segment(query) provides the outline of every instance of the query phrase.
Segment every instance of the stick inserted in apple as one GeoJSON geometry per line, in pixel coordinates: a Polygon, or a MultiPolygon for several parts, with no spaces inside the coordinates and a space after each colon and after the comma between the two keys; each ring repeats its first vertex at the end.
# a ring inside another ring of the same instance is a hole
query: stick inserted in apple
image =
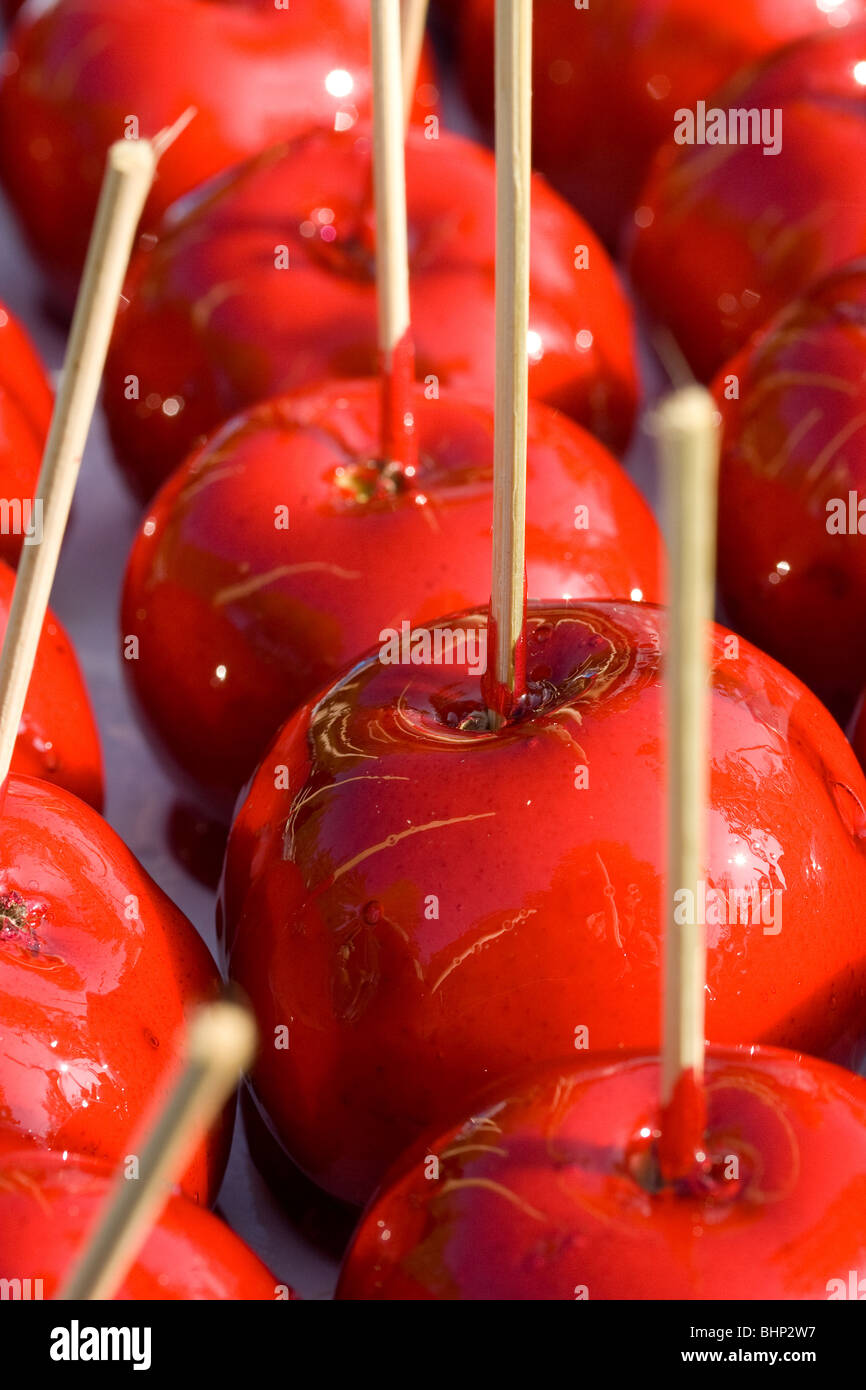
{"type": "Polygon", "coordinates": [[[712,610],[715,424],[712,399],[695,386],[669,399],[660,418],[662,447],[670,464],[668,493],[672,502],[671,639],[668,650],[669,851],[664,910],[666,920],[663,1046],[660,1056],[633,1051],[541,1070],[497,1084],[463,1123],[424,1137],[396,1166],[366,1214],[345,1262],[337,1297],[367,1300],[819,1299],[837,1296],[866,1258],[866,1220],[858,1194],[866,1149],[866,1082],[842,1070],[797,1054],[748,1046],[705,1049],[706,958],[703,927],[694,910],[708,818],[709,620],[712,610]],[[681,915],[676,904],[685,889],[692,909],[681,915]]]}
{"type": "MultiPolygon", "coordinates": [[[[486,600],[490,592],[490,540],[494,461],[493,411],[488,401],[443,385],[440,391],[413,379],[414,317],[420,273],[410,283],[395,2],[373,5],[376,81],[374,154],[376,227],[378,377],[320,384],[315,389],[270,400],[232,421],[186,462],[156,498],[144,519],[130,557],[123,598],[122,640],[135,639],[137,656],[123,666],[154,740],[209,809],[228,820],[237,795],[276,731],[295,708],[333,680],[374,644],[411,643],[415,627],[486,600]]],[[[534,403],[516,431],[531,482],[526,557],[530,585],[537,595],[656,599],[660,596],[658,532],[647,505],[615,460],[587,432],[548,408],[534,403]]],[[[525,324],[514,361],[526,392],[528,351],[525,324]]],[[[353,289],[341,281],[349,305],[353,289]]]]}
{"type": "MultiPolygon", "coordinates": [[[[666,758],[661,675],[667,616],[648,603],[569,600],[530,559],[543,516],[530,441],[527,512],[530,602],[523,632],[526,673],[514,682],[522,600],[519,562],[509,567],[505,658],[497,679],[520,692],[490,728],[488,625],[489,539],[478,609],[424,625],[413,643],[383,645],[305,703],[270,745],[237,812],[226,857],[218,918],[231,972],[253,1000],[265,1039],[252,1078],[255,1097],[287,1152],[322,1186],[349,1201],[364,1202],[399,1152],[429,1125],[442,1123],[495,1079],[575,1051],[659,1046],[666,758]]],[[[857,1061],[863,1040],[862,990],[866,987],[866,924],[845,907],[866,885],[866,785],[840,729],[797,680],[734,635],[716,628],[713,639],[711,824],[695,909],[708,920],[710,1029],[716,1041],[778,1043],[857,1061]]],[[[510,460],[510,424],[499,415],[497,463],[510,460]]],[[[444,564],[453,548],[443,533],[430,557],[444,564]]],[[[501,5],[500,23],[512,23],[514,6],[501,5]]],[[[510,355],[501,368],[513,380],[510,355]]]]}

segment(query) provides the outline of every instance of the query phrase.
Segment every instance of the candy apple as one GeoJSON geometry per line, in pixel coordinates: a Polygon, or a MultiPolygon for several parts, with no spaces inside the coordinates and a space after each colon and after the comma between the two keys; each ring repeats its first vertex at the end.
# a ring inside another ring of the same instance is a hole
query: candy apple
{"type": "MultiPolygon", "coordinates": [[[[41,778],[65,788],[99,810],[103,801],[103,771],[98,732],[76,656],[67,634],[57,618],[49,611],[44,624],[12,764],[13,771],[41,778]]],[[[15,582],[15,573],[0,560],[0,645],[5,634],[15,582]]]]}
{"type": "MultiPolygon", "coordinates": [[[[597,1050],[658,1046],[661,888],[664,868],[664,744],[660,676],[665,614],[650,604],[578,603],[531,608],[526,640],[530,699],[518,718],[492,734],[483,716],[479,677],[430,654],[430,665],[395,665],[372,654],[285,724],[251,782],[230,834],[218,919],[233,978],[248,992],[266,1039],[253,1073],[255,1094],[288,1152],[319,1185],[348,1200],[364,1201],[398,1153],[427,1126],[445,1123],[485,1085],[531,1063],[560,1059],[576,1047],[597,1050]]],[[[707,1012],[709,1035],[727,1045],[745,1037],[856,1063],[866,1034],[866,915],[856,907],[866,889],[866,784],[846,739],[816,698],[789,673],[739,638],[715,630],[710,847],[697,913],[706,919],[709,945],[707,1012]]],[[[448,630],[464,629],[467,651],[486,625],[483,615],[447,620],[448,630]]]]}
{"type": "MultiPolygon", "coordinates": [[[[419,465],[378,464],[380,388],[375,380],[331,383],[316,390],[267,402],[228,424],[163,487],[141,525],[129,562],[122,606],[122,638],[138,637],[137,658],[123,665],[155,742],[225,816],[273,734],[294,708],[336,677],[384,633],[483,601],[489,592],[494,419],[490,407],[446,395],[429,401],[420,385],[412,398],[419,451],[419,465]]],[[[527,551],[531,590],[556,598],[573,595],[597,598],[660,597],[660,538],[649,508],[619,465],[593,437],[547,407],[532,403],[528,436],[529,516],[527,551]]]]}
{"type": "MultiPolygon", "coordinates": [[[[104,1162],[79,1155],[20,1149],[0,1154],[0,1278],[19,1281],[26,1270],[31,1297],[54,1298],[100,1214],[111,1188],[112,1168],[104,1162]]],[[[116,1296],[122,1300],[269,1300],[294,1297],[226,1224],[182,1195],[172,1195],[116,1296]]]]}
{"type": "MultiPolygon", "coordinates": [[[[187,1015],[221,988],[217,970],[203,941],[110,828],[91,808],[60,788],[30,777],[11,775],[0,815],[0,1098],[2,1125],[44,1147],[118,1160],[157,1096],[171,1084],[179,1056],[179,1040],[187,1015]]],[[[231,1127],[228,1114],[202,1147],[184,1177],[183,1190],[198,1201],[214,1199],[226,1160],[231,1127]]]]}
{"type": "MultiPolygon", "coordinates": [[[[370,109],[369,12],[368,0],[297,0],[275,6],[274,0],[123,0],[57,0],[19,17],[3,59],[4,82],[0,94],[0,176],[32,249],[68,299],[74,290],[84,258],[108,145],[125,134],[153,135],[176,121],[190,104],[196,108],[196,118],[164,156],[143,220],[150,227],[172,201],[237,161],[315,126],[350,127],[370,109]]],[[[424,64],[416,106],[419,118],[435,110],[438,99],[429,64],[424,64]]]]}
{"type": "Polygon", "coordinates": [[[52,394],[44,368],[26,332],[9,310],[0,302],[0,489],[8,510],[0,527],[0,559],[16,564],[23,541],[23,523],[32,522],[32,515],[26,512],[34,493],[53,406],[52,394]],[[16,504],[22,511],[18,517],[13,510],[16,504]]]}
{"type": "Polygon", "coordinates": [[[829,1064],[772,1048],[711,1048],[707,1060],[707,1170],[676,1186],[652,1185],[652,1144],[658,1132],[659,1067],[656,1057],[635,1055],[565,1064],[503,1086],[466,1121],[418,1144],[402,1160],[366,1214],[345,1262],[337,1298],[367,1300],[822,1300],[849,1296],[849,1271],[866,1269],[866,1218],[859,1195],[866,1158],[866,1082],[829,1064]]]}
{"type": "Polygon", "coordinates": [[[866,408],[866,264],[855,264],[817,284],[775,319],[767,332],[721,369],[714,390],[724,419],[719,514],[719,580],[727,615],[734,626],[805,680],[843,721],[847,719],[866,680],[866,551],[866,467],[862,447],[866,408]],[[809,632],[821,632],[820,643],[803,639],[809,632]]]}
{"type": "Polygon", "coordinates": [[[5,397],[14,400],[36,434],[41,438],[47,433],[53,407],[53,396],[45,369],[31,340],[23,326],[6,306],[0,302],[0,389],[5,397]]]}
{"type": "Polygon", "coordinates": [[[696,373],[706,380],[769,318],[817,278],[866,251],[866,201],[861,174],[866,156],[866,23],[792,44],[714,94],[671,127],[640,196],[630,260],[631,278],[653,316],[670,331],[696,373]],[[714,143],[720,135],[731,143],[714,143]]]}
{"type": "MultiPolygon", "coordinates": [[[[559,191],[572,200],[610,244],[616,241],[624,216],[632,210],[655,149],[671,134],[676,109],[694,104],[750,62],[786,42],[828,26],[841,27],[866,13],[862,0],[725,0],[612,0],[577,6],[558,0],[535,0],[533,44],[533,161],[559,191]]],[[[493,94],[493,21],[495,0],[466,0],[461,11],[460,63],[465,94],[478,117],[492,130],[493,94]]]]}
{"type": "MultiPolygon", "coordinates": [[[[116,451],[136,492],[148,498],[201,435],[250,403],[330,378],[374,375],[378,369],[377,316],[369,138],[354,132],[318,132],[253,162],[195,205],[135,258],[107,366],[105,404],[116,451]]],[[[442,133],[433,141],[416,132],[408,137],[406,158],[413,326],[418,374],[431,394],[493,393],[495,173],[491,154],[461,137],[442,133]]],[[[635,406],[636,374],[630,311],[608,257],[587,226],[539,179],[533,185],[530,393],[567,412],[616,449],[628,441],[635,406]]]]}

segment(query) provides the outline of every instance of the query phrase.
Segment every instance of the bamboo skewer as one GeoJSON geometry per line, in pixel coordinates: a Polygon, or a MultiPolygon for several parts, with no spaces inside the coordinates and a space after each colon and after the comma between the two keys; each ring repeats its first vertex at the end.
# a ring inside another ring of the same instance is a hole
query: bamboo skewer
{"type": "Polygon", "coordinates": [[[704,1092],[706,944],[704,927],[693,919],[680,925],[674,919],[674,893],[686,889],[696,904],[699,878],[705,861],[710,738],[710,625],[713,618],[716,538],[716,497],[719,447],[715,404],[705,388],[690,385],[669,396],[658,412],[658,440],[664,469],[665,495],[669,519],[669,561],[670,619],[667,666],[668,826],[662,1074],[662,1140],[659,1151],[663,1178],[677,1178],[691,1167],[702,1142],[704,1126],[704,1092]]]}
{"type": "Polygon", "coordinates": [[[190,104],[170,126],[161,130],[152,138],[151,142],[157,163],[165,152],[174,144],[190,123],[198,115],[198,108],[190,104]]]}
{"type": "Polygon", "coordinates": [[[532,0],[498,0],[496,13],[496,357],[492,587],[488,643],[492,646],[492,679],[486,692],[492,727],[499,727],[523,692],[524,683],[526,446],[528,406],[528,356],[531,146],[531,72],[532,0]]]}
{"type": "Polygon", "coordinates": [[[5,783],[9,770],[85,444],[94,411],[116,311],[139,219],[158,164],[156,147],[148,141],[119,140],[108,151],[107,165],[68,343],[60,385],[36,490],[36,501],[43,511],[42,541],[38,546],[23,547],[7,628],[0,656],[0,783],[5,783]]]}
{"type": "Polygon", "coordinates": [[[376,223],[376,270],[380,372],[382,388],[382,463],[402,468],[415,464],[417,447],[411,406],[414,381],[414,349],[410,327],[409,270],[403,111],[403,87],[400,27],[400,0],[372,0],[371,19],[373,91],[373,164],[376,223]]]}
{"type": "Polygon", "coordinates": [[[404,127],[409,127],[426,27],[429,0],[402,0],[401,18],[402,40],[401,44],[402,62],[402,82],[404,127]]]}
{"type": "Polygon", "coordinates": [[[404,137],[401,112],[402,75],[400,47],[399,0],[372,0],[372,59],[374,94],[374,186],[377,226],[376,249],[379,342],[382,352],[392,352],[410,329],[408,254],[404,152],[404,137]]]}

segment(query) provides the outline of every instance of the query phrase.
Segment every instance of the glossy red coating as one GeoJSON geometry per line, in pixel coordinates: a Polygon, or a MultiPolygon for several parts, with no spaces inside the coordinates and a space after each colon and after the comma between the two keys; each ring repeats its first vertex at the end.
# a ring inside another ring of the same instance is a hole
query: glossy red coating
{"type": "MultiPolygon", "coordinates": [[[[127,291],[129,303],[119,316],[107,369],[105,403],[115,449],[136,492],[149,498],[200,435],[255,401],[337,377],[375,376],[378,364],[370,139],[354,131],[317,133],[254,161],[214,195],[200,197],[189,214],[134,259],[127,291]]],[[[409,134],[406,165],[409,218],[412,323],[418,379],[444,397],[481,391],[493,400],[495,356],[494,309],[495,172],[491,153],[463,138],[441,131],[437,140],[409,134]]],[[[631,314],[612,264],[591,231],[541,180],[533,184],[529,381],[531,394],[565,410],[615,449],[629,439],[637,390],[631,314]],[[575,248],[587,247],[588,269],[575,269],[575,248]]]]}
{"type": "MultiPolygon", "coordinates": [[[[0,302],[0,495],[9,503],[16,502],[20,505],[33,497],[39,472],[42,452],[53,408],[53,397],[45,370],[25,330],[10,311],[0,302]]],[[[0,529],[0,559],[16,565],[23,541],[21,530],[13,530],[10,522],[3,519],[6,530],[0,529]]]]}
{"type": "MultiPolygon", "coordinates": [[[[430,401],[419,386],[411,399],[420,458],[415,474],[379,464],[379,382],[369,381],[325,385],[321,390],[266,403],[225,427],[167,483],[144,518],[128,566],[122,608],[122,633],[139,637],[138,660],[123,663],[127,677],[158,745],[226,817],[236,794],[288,714],[404,621],[421,624],[489,598],[491,581],[493,422],[491,408],[447,395],[430,401]]],[[[660,596],[661,540],[648,506],[618,464],[598,442],[565,417],[533,403],[528,434],[528,562],[531,592],[557,598],[569,593],[592,597],[660,596]]]]}
{"type": "Polygon", "coordinates": [[[337,1298],[364,1300],[824,1300],[850,1297],[866,1267],[866,1220],[861,1193],[866,1162],[866,1082],[835,1066],[775,1049],[711,1049],[708,1058],[708,1151],[715,1163],[704,1182],[650,1191],[638,1178],[640,1158],[657,1130],[659,1065],[652,1056],[565,1064],[503,1087],[468,1120],[418,1144],[404,1157],[366,1214],[345,1262],[337,1298]]]}
{"type": "Polygon", "coordinates": [[[692,1178],[704,1169],[707,1161],[703,1146],[706,1133],[707,1115],[707,1102],[705,1081],[692,1067],[682,1071],[674,1083],[669,1100],[660,1106],[659,1133],[655,1159],[660,1179],[666,1183],[674,1183],[692,1178]]]}
{"type": "Polygon", "coordinates": [[[414,341],[411,330],[407,330],[391,350],[380,351],[378,377],[381,402],[380,407],[379,457],[385,461],[397,464],[404,473],[408,470],[417,471],[418,455],[417,432],[412,408],[416,381],[414,341]]]}
{"type": "Polygon", "coordinates": [[[42,437],[47,433],[53,407],[53,395],[46,371],[27,331],[11,311],[0,301],[0,388],[5,396],[12,397],[36,433],[42,437]]]}
{"type": "MultiPolygon", "coordinates": [[[[73,1153],[65,1158],[61,1154],[21,1150],[0,1154],[0,1279],[30,1278],[31,1297],[35,1297],[33,1280],[41,1280],[41,1297],[52,1298],[73,1266],[107,1199],[113,1175],[109,1165],[73,1153]]],[[[121,1300],[273,1300],[282,1288],[282,1298],[294,1297],[224,1222],[182,1195],[172,1195],[115,1297],[121,1300]]]]}
{"type": "MultiPolygon", "coordinates": [[[[194,928],[152,880],[111,828],[89,807],[62,789],[32,778],[11,775],[0,817],[0,1094],[0,1124],[44,1147],[118,1160],[154,1104],[175,1079],[184,1024],[196,1007],[219,994],[220,982],[214,962],[194,928]]],[[[183,1191],[200,1202],[214,1200],[226,1161],[232,1116],[227,1112],[196,1156],[183,1180],[183,1191]]]]}
{"type": "Polygon", "coordinates": [[[480,694],[483,703],[490,715],[503,722],[515,717],[530,695],[527,683],[525,625],[527,606],[527,585],[524,577],[521,629],[513,643],[510,653],[510,679],[502,679],[497,672],[495,655],[499,641],[497,617],[493,611],[493,601],[492,596],[487,610],[486,637],[489,659],[481,679],[480,694]]]}
{"type": "MultiPolygon", "coordinates": [[[[675,111],[706,96],[748,63],[789,41],[824,27],[842,25],[866,13],[863,0],[844,0],[819,7],[815,0],[628,0],[593,0],[581,8],[564,0],[535,0],[533,43],[533,163],[585,215],[609,244],[615,244],[624,218],[633,209],[654,151],[672,132],[675,111]]],[[[473,110],[492,132],[493,92],[493,20],[495,0],[464,0],[461,9],[460,62],[464,92],[473,110]]]]}
{"type": "MultiPolygon", "coordinates": [[[[76,655],[67,633],[50,609],[44,623],[11,766],[13,771],[44,779],[63,787],[98,810],[102,808],[104,792],[102,761],[98,731],[76,655]]],[[[4,639],[15,583],[15,573],[0,560],[0,645],[4,639]]]]}
{"type": "Polygon", "coordinates": [[[844,722],[866,682],[866,457],[866,262],[830,275],[782,312],[764,335],[721,368],[713,387],[723,419],[719,528],[719,584],[727,615],[732,625],[799,675],[844,722]]]}
{"type": "MultiPolygon", "coordinates": [[[[530,609],[526,666],[534,700],[524,718],[495,733],[479,731],[480,681],[458,666],[388,666],[371,656],[289,722],[271,745],[238,811],[229,842],[218,918],[232,976],[253,1000],[264,1038],[287,1026],[289,1048],[263,1047],[252,1077],[256,1092],[286,1150],[321,1186],[349,1200],[364,1201],[398,1153],[427,1126],[448,1123],[482,1087],[526,1065],[589,1051],[659,1046],[660,912],[664,866],[664,753],[659,664],[665,614],[651,605],[598,603],[530,609]]],[[[866,782],[842,733],[815,697],[788,672],[732,634],[716,628],[713,652],[712,755],[707,872],[708,1034],[725,1045],[748,1038],[855,1064],[862,1059],[866,1013],[866,782]]],[[[485,620],[477,615],[464,621],[475,632],[485,620]]]]}
{"type": "MultiPolygon", "coordinates": [[[[10,39],[0,91],[0,177],[33,251],[69,300],[84,260],[108,145],[130,133],[151,136],[174,123],[191,104],[197,116],[163,158],[143,219],[150,227],[173,201],[239,160],[318,125],[332,129],[370,114],[369,0],[295,0],[279,7],[271,0],[224,3],[209,0],[58,0],[43,13],[23,14],[10,39]]],[[[415,109],[417,119],[436,112],[438,99],[431,65],[424,62],[415,109]]]]}
{"type": "Polygon", "coordinates": [[[866,24],[861,23],[787,47],[755,71],[708,95],[708,109],[767,112],[767,135],[781,135],[780,152],[765,156],[763,143],[717,145],[675,144],[673,127],[658,153],[640,198],[630,258],[631,279],[654,319],[670,331],[698,376],[707,380],[748,339],[749,335],[817,278],[866,251],[866,203],[862,175],[866,154],[866,24]]]}

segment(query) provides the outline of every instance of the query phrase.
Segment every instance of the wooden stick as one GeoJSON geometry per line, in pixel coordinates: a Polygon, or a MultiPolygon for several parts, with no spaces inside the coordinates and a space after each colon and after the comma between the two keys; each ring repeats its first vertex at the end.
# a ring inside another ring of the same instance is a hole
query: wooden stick
{"type": "Polygon", "coordinates": [[[711,395],[701,386],[688,386],[670,395],[656,416],[669,522],[669,576],[670,608],[667,668],[668,768],[668,845],[662,1069],[662,1140],[659,1150],[663,1176],[669,1180],[685,1174],[694,1164],[704,1132],[703,1075],[704,1068],[706,951],[705,930],[692,911],[683,925],[674,920],[674,893],[688,889],[694,906],[705,859],[710,737],[710,640],[715,578],[717,482],[719,444],[716,408],[711,395]]]}
{"type": "Polygon", "coordinates": [[[417,443],[415,439],[412,399],[414,380],[414,351],[410,329],[409,272],[400,31],[400,0],[371,0],[374,151],[373,162],[376,223],[376,261],[380,376],[382,388],[382,462],[404,468],[416,462],[417,443]]]}
{"type": "Polygon", "coordinates": [[[650,336],[656,355],[674,388],[680,388],[697,383],[687,359],[671,331],[665,327],[658,326],[652,331],[650,336]]]}
{"type": "Polygon", "coordinates": [[[139,219],[156,170],[156,154],[150,142],[122,139],[108,151],[107,166],[67,348],[61,381],[36,490],[36,503],[43,511],[41,544],[23,547],[0,662],[0,785],[6,781],[22,716],[31,674],[89,428],[96,402],[115,315],[139,219]]]}
{"type": "Polygon", "coordinates": [[[374,189],[377,227],[376,254],[379,348],[384,353],[393,352],[408,331],[410,323],[408,257],[404,147],[401,107],[401,73],[399,0],[372,0],[372,62],[374,93],[374,189]]]}
{"type": "Polygon", "coordinates": [[[429,0],[402,0],[401,20],[402,38],[401,46],[402,54],[402,83],[404,128],[408,127],[411,118],[425,33],[429,0]]]}
{"type": "Polygon", "coordinates": [[[528,354],[531,144],[531,66],[532,0],[498,0],[496,7],[496,352],[493,551],[489,646],[493,646],[492,677],[485,690],[493,728],[503,722],[524,689],[526,435],[528,406],[528,354]]]}
{"type": "Polygon", "coordinates": [[[80,1300],[111,1299],[118,1290],[170,1196],[172,1183],[183,1172],[202,1137],[218,1115],[254,1056],[256,1033],[251,1012],[235,1002],[222,1001],[201,1010],[190,1028],[187,1064],[143,1146],[137,1180],[119,1175],[105,1212],[73,1271],[57,1295],[57,1299],[80,1300]]]}
{"type": "Polygon", "coordinates": [[[170,126],[162,129],[153,137],[151,142],[157,162],[163,155],[176,141],[190,123],[198,115],[198,108],[190,104],[170,126]]]}

